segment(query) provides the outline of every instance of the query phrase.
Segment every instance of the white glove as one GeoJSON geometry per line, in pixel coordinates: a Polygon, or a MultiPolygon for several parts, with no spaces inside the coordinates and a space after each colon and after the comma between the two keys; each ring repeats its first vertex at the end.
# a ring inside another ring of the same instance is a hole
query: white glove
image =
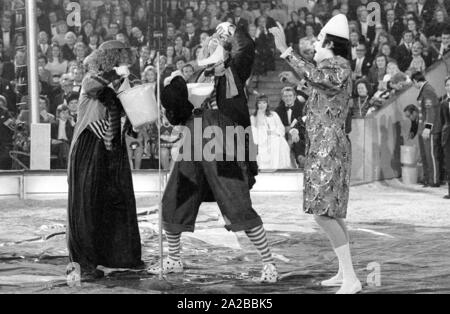
{"type": "Polygon", "coordinates": [[[219,24],[216,29],[216,33],[220,36],[224,35],[227,36],[233,36],[236,30],[236,26],[228,22],[224,22],[220,24],[219,24]]]}
{"type": "Polygon", "coordinates": [[[205,59],[199,60],[198,63],[199,66],[202,67],[210,65],[214,65],[224,60],[224,48],[220,45],[219,44],[213,54],[209,57],[205,59]]]}
{"type": "Polygon", "coordinates": [[[114,68],[114,69],[118,75],[122,77],[126,77],[130,76],[130,72],[128,66],[124,65],[117,67],[114,68]]]}

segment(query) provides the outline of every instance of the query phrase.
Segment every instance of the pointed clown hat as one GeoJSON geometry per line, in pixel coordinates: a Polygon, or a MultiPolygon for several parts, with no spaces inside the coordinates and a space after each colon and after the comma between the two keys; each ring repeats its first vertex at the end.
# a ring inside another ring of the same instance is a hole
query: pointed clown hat
{"type": "Polygon", "coordinates": [[[320,33],[324,35],[326,35],[326,34],[335,36],[349,40],[350,38],[350,33],[348,21],[347,17],[343,14],[338,14],[329,20],[327,24],[323,27],[320,33]]]}

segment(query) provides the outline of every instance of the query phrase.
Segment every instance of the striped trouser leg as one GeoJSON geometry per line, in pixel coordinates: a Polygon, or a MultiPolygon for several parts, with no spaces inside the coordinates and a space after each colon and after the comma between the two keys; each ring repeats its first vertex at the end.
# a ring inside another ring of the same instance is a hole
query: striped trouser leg
{"type": "Polygon", "coordinates": [[[181,259],[180,255],[181,249],[181,233],[172,233],[166,232],[166,236],[168,241],[169,249],[169,258],[175,261],[179,261],[181,259]]]}
{"type": "Polygon", "coordinates": [[[264,263],[267,264],[274,263],[274,262],[268,243],[266,235],[266,232],[263,226],[263,225],[257,227],[250,230],[247,230],[246,233],[249,238],[253,244],[254,244],[262,258],[264,263]]]}

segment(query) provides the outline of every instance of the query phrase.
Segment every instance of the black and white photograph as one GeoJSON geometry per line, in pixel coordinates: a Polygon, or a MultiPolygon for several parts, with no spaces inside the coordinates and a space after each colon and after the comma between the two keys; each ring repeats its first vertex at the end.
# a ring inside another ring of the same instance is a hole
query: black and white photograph
{"type": "Polygon", "coordinates": [[[162,305],[172,311],[275,310],[284,306],[278,295],[450,294],[450,0],[222,0],[0,0],[0,294],[134,294],[171,296],[162,305]]]}

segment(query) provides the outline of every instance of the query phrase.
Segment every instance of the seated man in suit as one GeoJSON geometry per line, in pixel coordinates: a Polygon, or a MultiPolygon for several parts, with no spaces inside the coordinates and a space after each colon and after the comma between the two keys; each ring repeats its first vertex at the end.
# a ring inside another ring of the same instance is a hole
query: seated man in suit
{"type": "Polygon", "coordinates": [[[71,143],[73,136],[75,124],[74,120],[70,114],[69,107],[65,105],[60,105],[57,109],[57,120],[51,124],[51,149],[52,155],[57,155],[57,162],[55,166],[58,169],[67,169],[68,156],[71,143]]]}
{"type": "Polygon", "coordinates": [[[287,87],[282,90],[282,100],[279,106],[275,111],[277,113],[286,129],[286,138],[291,148],[291,150],[299,167],[303,166],[305,155],[305,147],[306,143],[305,138],[305,131],[303,119],[304,103],[301,103],[297,97],[297,93],[293,87],[287,87]]]}
{"type": "Polygon", "coordinates": [[[399,69],[403,72],[405,72],[409,67],[412,61],[412,48],[414,41],[414,37],[412,32],[408,30],[403,33],[403,42],[396,50],[396,58],[394,58],[398,61],[399,69]]]}
{"type": "Polygon", "coordinates": [[[362,43],[361,43],[357,46],[356,51],[357,58],[351,61],[351,67],[353,72],[353,76],[352,78],[353,80],[357,80],[367,76],[372,66],[372,60],[370,60],[367,56],[367,51],[366,44],[362,43]]]}
{"type": "Polygon", "coordinates": [[[191,50],[195,47],[200,44],[200,35],[198,31],[197,31],[193,22],[187,22],[186,25],[186,32],[183,37],[184,42],[186,47],[191,50]]]}

